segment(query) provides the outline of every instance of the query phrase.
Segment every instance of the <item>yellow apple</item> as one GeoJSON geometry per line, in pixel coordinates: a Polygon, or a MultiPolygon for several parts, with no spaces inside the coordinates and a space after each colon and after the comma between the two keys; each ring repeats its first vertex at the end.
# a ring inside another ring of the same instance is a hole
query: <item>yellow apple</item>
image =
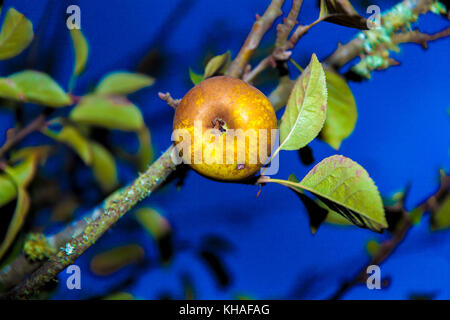
{"type": "Polygon", "coordinates": [[[277,120],[273,107],[265,95],[257,89],[244,81],[226,76],[217,76],[203,81],[187,92],[176,109],[173,126],[174,132],[173,139],[183,160],[199,173],[210,178],[220,180],[241,180],[254,175],[268,160],[276,134],[277,120]]]}

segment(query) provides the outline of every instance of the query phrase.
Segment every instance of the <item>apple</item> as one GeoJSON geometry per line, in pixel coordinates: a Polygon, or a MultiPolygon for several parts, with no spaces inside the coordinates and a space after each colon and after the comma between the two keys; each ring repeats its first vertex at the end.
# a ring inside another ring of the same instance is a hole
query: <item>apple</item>
{"type": "Polygon", "coordinates": [[[216,180],[242,180],[256,174],[269,158],[276,135],[277,121],[273,107],[267,97],[253,86],[239,79],[226,76],[219,76],[206,79],[187,92],[176,109],[173,125],[174,133],[173,137],[177,150],[185,163],[189,164],[194,170],[203,175],[216,180]]]}

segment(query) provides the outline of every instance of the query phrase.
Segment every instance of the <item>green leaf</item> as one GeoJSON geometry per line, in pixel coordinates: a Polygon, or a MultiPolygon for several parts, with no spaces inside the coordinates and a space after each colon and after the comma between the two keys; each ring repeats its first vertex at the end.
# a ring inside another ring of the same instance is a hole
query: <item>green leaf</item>
{"type": "Polygon", "coordinates": [[[138,222],[156,239],[160,238],[169,232],[170,232],[171,228],[169,223],[166,218],[162,215],[156,210],[152,208],[148,207],[144,207],[139,209],[135,211],[135,216],[138,222]]]}
{"type": "Polygon", "coordinates": [[[38,162],[45,155],[44,151],[37,147],[28,147],[30,148],[25,148],[14,153],[11,157],[11,161],[23,160],[8,169],[10,174],[0,174],[0,208],[17,197],[17,189],[15,182],[16,180],[18,185],[26,187],[33,179],[36,173],[38,162]],[[11,178],[12,175],[14,179],[11,178]]]}
{"type": "MultiPolygon", "coordinates": [[[[410,216],[411,222],[415,225],[419,223],[420,223],[421,220],[424,213],[424,212],[421,207],[417,207],[410,212],[410,216]]],[[[450,227],[450,222],[449,225],[450,227]]],[[[432,228],[433,230],[433,225],[432,228]]]]}
{"type": "Polygon", "coordinates": [[[136,300],[136,299],[132,294],[125,292],[118,292],[106,296],[102,299],[105,300],[136,300]]]}
{"type": "Polygon", "coordinates": [[[116,96],[89,95],[82,98],[79,104],[71,111],[70,118],[75,122],[98,126],[110,129],[117,129],[125,131],[140,131],[144,126],[144,122],[139,108],[123,97],[116,96]]]}
{"type": "Polygon", "coordinates": [[[75,151],[86,164],[90,164],[92,160],[92,154],[89,142],[75,127],[69,125],[65,126],[58,132],[48,129],[43,129],[42,133],[58,141],[66,144],[75,151]]]}
{"type": "Polygon", "coordinates": [[[440,230],[445,229],[450,227],[450,196],[447,196],[443,203],[440,207],[432,216],[432,222],[431,226],[433,231],[436,230],[440,230]]]}
{"type": "Polygon", "coordinates": [[[378,252],[380,247],[380,245],[377,241],[373,240],[369,240],[366,246],[366,248],[368,253],[371,257],[375,256],[378,252]]]}
{"type": "Polygon", "coordinates": [[[22,14],[13,8],[10,8],[6,14],[0,34],[0,60],[11,58],[21,53],[29,45],[33,38],[33,30],[32,23],[22,14]]]}
{"type": "Polygon", "coordinates": [[[139,170],[143,171],[146,170],[152,161],[154,156],[153,149],[151,141],[151,137],[149,129],[146,127],[142,128],[137,134],[140,146],[137,155],[138,164],[139,170]]]}
{"type": "MultiPolygon", "coordinates": [[[[10,161],[16,163],[22,160],[29,160],[33,165],[33,169],[37,166],[39,161],[45,160],[46,157],[51,149],[51,146],[47,145],[39,145],[35,146],[25,147],[21,149],[17,150],[12,153],[10,157],[10,161]]],[[[17,167],[12,167],[15,168],[17,167]]]]}
{"type": "Polygon", "coordinates": [[[190,67],[189,69],[189,75],[192,82],[195,85],[199,84],[199,83],[204,80],[203,75],[195,73],[190,67]]]}
{"type": "Polygon", "coordinates": [[[336,24],[348,27],[364,30],[368,29],[367,20],[359,15],[355,10],[349,0],[320,0],[320,18],[327,16],[326,21],[336,24]]]}
{"type": "Polygon", "coordinates": [[[86,39],[80,29],[70,29],[70,33],[74,48],[75,52],[75,61],[74,74],[78,76],[84,71],[88,56],[89,52],[89,47],[86,39]]]}
{"type": "Polygon", "coordinates": [[[9,169],[9,173],[13,176],[18,185],[23,186],[28,186],[32,179],[33,179],[37,169],[38,159],[34,155],[26,157],[22,162],[9,169]]]}
{"type": "Polygon", "coordinates": [[[114,190],[118,185],[117,170],[114,158],[108,150],[98,143],[91,141],[90,146],[91,151],[92,149],[92,162],[91,167],[93,171],[94,175],[102,190],[106,192],[110,192],[114,190]]]}
{"type": "Polygon", "coordinates": [[[230,53],[228,50],[227,52],[221,55],[216,56],[210,59],[205,68],[203,79],[205,79],[213,76],[219,74],[224,74],[229,65],[231,61],[230,57],[230,53]]]}
{"type": "Polygon", "coordinates": [[[17,191],[13,181],[5,174],[0,174],[0,207],[8,203],[16,197],[17,193],[17,191]]]}
{"type": "MultiPolygon", "coordinates": [[[[316,233],[319,227],[326,219],[328,214],[328,210],[319,205],[318,203],[309,197],[300,189],[296,189],[295,192],[303,204],[308,213],[310,225],[310,229],[313,235],[316,233]]],[[[296,174],[291,174],[288,179],[289,182],[299,183],[299,181],[295,175],[296,174]]]]}
{"type": "Polygon", "coordinates": [[[357,113],[356,104],[352,93],[344,78],[334,72],[326,70],[325,72],[326,76],[327,90],[328,94],[327,111],[326,119],[322,130],[319,137],[335,149],[339,149],[340,146],[343,140],[349,136],[353,131],[357,120],[357,113]]]}
{"type": "Polygon", "coordinates": [[[313,54],[310,63],[297,81],[289,97],[288,102],[280,123],[280,150],[296,150],[305,146],[317,136],[322,128],[326,117],[327,101],[327,94],[325,73],[315,54],[313,54]]]}
{"type": "Polygon", "coordinates": [[[100,82],[97,87],[95,91],[98,94],[103,94],[126,95],[132,93],[146,87],[150,86],[154,83],[154,79],[145,75],[136,73],[124,72],[113,72],[106,75],[100,82]]]}
{"type": "Polygon", "coordinates": [[[352,223],[347,219],[338,213],[332,210],[329,210],[327,216],[324,222],[336,225],[345,226],[352,225],[352,223]]]}
{"type": "MultiPolygon", "coordinates": [[[[1,262],[0,265],[0,270],[2,270],[16,260],[23,252],[24,241],[24,237],[23,235],[19,235],[13,243],[8,250],[8,253],[3,257],[1,262]]],[[[0,282],[0,292],[4,292],[4,282],[0,282]]]]}
{"type": "Polygon", "coordinates": [[[30,199],[28,194],[26,191],[24,186],[19,184],[20,183],[19,179],[15,176],[15,172],[9,168],[6,168],[5,172],[9,175],[15,186],[17,191],[17,201],[15,210],[4,239],[0,246],[0,259],[2,258],[9,248],[23,225],[30,205],[30,199]]]}
{"type": "Polygon", "coordinates": [[[90,266],[92,272],[97,275],[101,276],[105,276],[110,275],[118,271],[124,267],[131,264],[136,263],[140,261],[144,258],[145,253],[142,247],[136,244],[129,244],[118,247],[109,250],[96,255],[91,261],[90,266]]]}
{"type": "Polygon", "coordinates": [[[377,188],[365,169],[355,162],[348,158],[336,155],[324,159],[307,174],[300,183],[301,188],[313,193],[331,209],[341,214],[360,227],[366,227],[375,231],[380,231],[388,226],[385,217],[382,201],[377,188]]]}
{"type": "Polygon", "coordinates": [[[328,214],[328,210],[323,208],[312,199],[302,192],[298,192],[297,189],[296,193],[304,205],[308,213],[310,224],[310,229],[313,235],[316,233],[319,227],[326,219],[328,214]]]}
{"type": "Polygon", "coordinates": [[[15,83],[11,80],[7,78],[0,78],[0,97],[4,97],[2,98],[17,100],[22,101],[26,100],[24,95],[20,90],[16,83],[15,83]]]}
{"type": "Polygon", "coordinates": [[[345,217],[357,226],[370,229],[379,232],[388,227],[385,216],[382,200],[374,183],[364,168],[350,159],[339,155],[334,155],[323,160],[318,164],[298,183],[289,181],[274,179],[269,179],[264,182],[273,182],[281,184],[291,188],[297,191],[306,190],[313,194],[329,208],[345,217]]]}
{"type": "Polygon", "coordinates": [[[3,84],[3,90],[0,88],[0,93],[5,91],[9,83],[9,87],[7,93],[9,98],[13,98],[14,94],[16,99],[26,102],[30,102],[51,107],[59,107],[71,104],[71,99],[64,91],[51,77],[44,73],[36,71],[27,70],[25,71],[19,72],[9,76],[3,84]]]}

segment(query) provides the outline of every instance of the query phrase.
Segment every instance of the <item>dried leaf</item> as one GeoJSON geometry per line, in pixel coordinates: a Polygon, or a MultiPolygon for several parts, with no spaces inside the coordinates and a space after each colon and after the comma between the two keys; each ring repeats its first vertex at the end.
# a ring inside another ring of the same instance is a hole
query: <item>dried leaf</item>
{"type": "Polygon", "coordinates": [[[213,76],[219,74],[224,74],[229,65],[231,61],[230,57],[230,53],[228,50],[227,52],[221,55],[216,56],[210,59],[205,68],[203,79],[205,79],[213,76]]]}
{"type": "Polygon", "coordinates": [[[367,20],[359,15],[355,10],[349,0],[320,0],[320,17],[329,16],[325,21],[348,27],[364,30],[368,29],[367,20]]]}

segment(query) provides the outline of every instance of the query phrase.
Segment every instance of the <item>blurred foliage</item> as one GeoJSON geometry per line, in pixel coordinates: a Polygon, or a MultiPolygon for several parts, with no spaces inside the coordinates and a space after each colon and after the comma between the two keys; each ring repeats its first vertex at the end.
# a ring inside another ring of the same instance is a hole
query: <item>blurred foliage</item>
{"type": "MultiPolygon", "coordinates": [[[[16,120],[16,128],[9,131],[6,141],[0,149],[0,207],[9,205],[16,198],[16,204],[0,248],[0,259],[4,258],[13,244],[31,211],[35,212],[40,209],[38,203],[43,200],[44,189],[39,190],[39,185],[31,182],[45,178],[45,165],[61,157],[61,151],[65,152],[73,165],[73,160],[70,150],[77,154],[85,166],[89,167],[101,193],[107,194],[119,187],[120,183],[118,172],[117,161],[124,157],[139,170],[143,170],[152,162],[153,154],[150,133],[144,122],[140,109],[124,96],[150,86],[155,82],[153,78],[136,73],[121,71],[111,72],[101,80],[94,92],[88,92],[80,96],[75,96],[68,92],[49,75],[40,71],[24,70],[5,77],[0,77],[0,97],[17,102],[13,107],[27,113],[27,106],[24,102],[43,106],[41,113],[34,121],[25,124],[19,116],[16,120]],[[109,140],[97,135],[96,127],[104,128],[107,136],[109,130],[133,131],[139,144],[138,150],[130,157],[125,157],[123,151],[109,144],[109,140]],[[53,144],[27,146],[22,140],[29,134],[40,134],[54,140],[53,144]],[[69,108],[69,112],[56,114],[55,109],[63,107],[69,108]],[[66,149],[58,148],[64,144],[66,149]]],[[[0,34],[0,59],[12,58],[25,50],[33,39],[33,24],[14,8],[10,8],[6,14],[0,34]]],[[[54,209],[52,219],[57,222],[70,220],[73,212],[79,204],[76,184],[63,191],[64,196],[57,198],[63,185],[56,188],[57,192],[47,198],[54,209]]],[[[76,85],[76,80],[83,72],[87,64],[89,52],[89,45],[81,30],[73,29],[67,35],[71,37],[74,50],[74,70],[69,85],[70,92],[76,85]]],[[[49,255],[45,250],[45,239],[36,234],[30,234],[25,243],[25,251],[30,259],[40,260],[49,255]]],[[[96,273],[104,273],[119,267],[104,262],[104,256],[99,256],[93,265],[96,273]]],[[[125,261],[130,262],[137,260],[140,251],[130,247],[126,249],[125,261]]]]}
{"type": "Polygon", "coordinates": [[[357,113],[356,104],[352,92],[344,78],[330,70],[325,70],[326,77],[327,89],[328,94],[326,119],[322,130],[319,137],[337,150],[340,146],[343,140],[349,136],[353,132],[357,118],[357,113]]]}
{"type": "Polygon", "coordinates": [[[1,78],[0,87],[0,94],[2,97],[16,100],[24,102],[29,102],[52,107],[62,107],[71,104],[71,99],[69,96],[51,77],[44,73],[29,70],[16,73],[6,78],[1,78]]]}
{"type": "Polygon", "coordinates": [[[89,47],[87,41],[84,36],[80,29],[70,29],[70,33],[74,48],[75,52],[75,58],[74,75],[79,76],[84,70],[86,65],[89,52],[89,47]]]}
{"type": "Polygon", "coordinates": [[[9,59],[19,54],[29,45],[32,40],[34,35],[33,32],[32,23],[22,14],[13,8],[9,8],[4,19],[0,34],[0,60],[9,59]]]}
{"type": "Polygon", "coordinates": [[[93,273],[100,276],[107,276],[112,274],[116,272],[126,266],[132,264],[140,262],[144,257],[144,252],[143,248],[138,245],[134,244],[119,246],[111,249],[107,251],[95,255],[91,261],[90,268],[93,273]]]}
{"type": "MultiPolygon", "coordinates": [[[[9,132],[5,143],[0,150],[0,207],[8,209],[16,201],[4,238],[0,246],[0,263],[10,261],[20,254],[22,248],[30,261],[46,259],[53,253],[43,233],[20,234],[29,215],[39,211],[37,192],[41,187],[33,182],[45,178],[45,166],[57,157],[66,159],[64,170],[73,173],[81,160],[82,165],[92,176],[98,185],[89,187],[103,195],[118,189],[122,182],[119,176],[119,163],[126,162],[137,171],[144,171],[154,157],[150,132],[145,123],[140,108],[128,99],[127,95],[151,86],[155,80],[147,75],[120,70],[107,73],[92,90],[76,96],[72,93],[78,79],[88,65],[89,45],[81,30],[70,30],[74,53],[73,72],[67,91],[49,75],[39,71],[25,70],[0,78],[0,98],[15,101],[13,108],[27,111],[28,103],[40,105],[42,121],[25,123],[24,117],[16,117],[16,128],[9,132]],[[111,144],[109,138],[111,129],[135,134],[139,146],[133,155],[111,144]],[[50,140],[49,144],[28,146],[21,140],[30,133],[40,134],[50,140]],[[64,108],[66,112],[58,113],[56,109],[64,108]]],[[[261,181],[278,183],[294,190],[306,208],[309,216],[311,232],[315,233],[323,222],[342,225],[355,225],[379,232],[386,228],[394,233],[405,212],[403,205],[406,192],[385,201],[384,206],[376,186],[364,168],[349,158],[336,155],[322,160],[300,181],[292,174],[288,180],[269,179],[261,181]]],[[[286,76],[280,76],[280,86],[270,95],[290,94],[279,125],[281,143],[275,154],[282,150],[297,150],[304,165],[311,165],[314,161],[312,150],[308,144],[318,136],[335,149],[339,149],[342,141],[352,133],[357,119],[356,103],[346,79],[320,63],[314,53],[309,64],[294,83],[286,76]]],[[[158,245],[160,263],[167,265],[179,250],[190,249],[209,269],[219,288],[226,288],[234,281],[222,256],[234,249],[228,242],[216,236],[205,237],[199,245],[190,243],[181,249],[175,245],[172,227],[162,213],[152,207],[141,207],[134,211],[134,217],[158,245]]],[[[417,17],[398,5],[385,16],[388,26],[380,31],[371,30],[359,35],[364,41],[364,58],[353,69],[362,76],[369,77],[371,71],[389,66],[388,51],[399,49],[390,40],[396,30],[415,21],[417,17]]],[[[6,13],[0,33],[0,60],[11,58],[18,55],[28,47],[34,37],[32,23],[14,8],[10,8],[6,13]]],[[[140,264],[149,258],[141,245],[132,243],[118,246],[97,254],[90,260],[90,271],[97,276],[113,276],[126,267],[140,264]]],[[[320,0],[320,19],[345,26],[361,29],[367,29],[367,21],[356,12],[348,0],[320,0]]],[[[70,221],[80,204],[79,193],[80,187],[75,180],[79,177],[74,177],[71,186],[55,186],[57,192],[53,193],[49,184],[53,221],[70,221]]],[[[438,199],[433,207],[417,207],[406,216],[414,223],[419,223],[424,212],[432,212],[431,230],[442,230],[450,227],[450,200],[447,186],[444,200],[438,199]]],[[[189,76],[194,85],[209,77],[225,74],[231,62],[231,53],[227,51],[208,60],[201,75],[189,69],[189,76]]],[[[188,272],[183,272],[180,278],[183,288],[183,299],[195,299],[197,295],[193,281],[188,272]]],[[[367,253],[374,258],[383,245],[374,239],[366,244],[367,253]]],[[[136,299],[129,292],[119,291],[103,299],[120,300],[136,299]]],[[[432,12],[442,13],[446,10],[434,2],[432,12]]],[[[277,111],[285,105],[279,99],[272,104],[277,111]]],[[[236,299],[250,299],[253,297],[239,294],[236,299]]],[[[29,226],[26,233],[35,226],[29,226]]]]}

